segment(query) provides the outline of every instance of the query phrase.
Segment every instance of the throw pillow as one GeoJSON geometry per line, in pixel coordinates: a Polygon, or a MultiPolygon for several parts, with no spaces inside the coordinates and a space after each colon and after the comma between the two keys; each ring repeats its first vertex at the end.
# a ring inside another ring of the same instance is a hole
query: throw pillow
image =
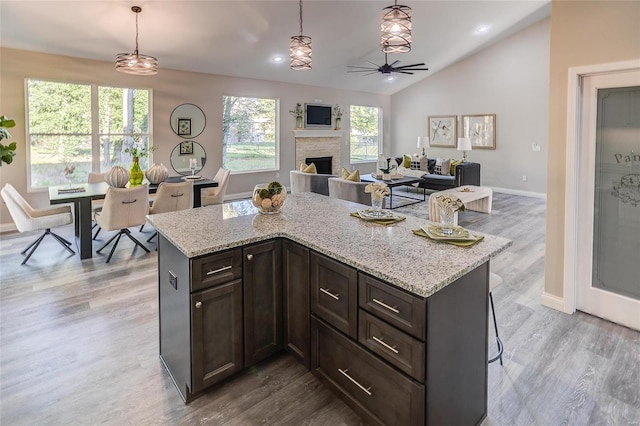
{"type": "Polygon", "coordinates": [[[355,182],[359,182],[361,181],[359,173],[359,170],[357,169],[350,173],[343,166],[342,173],[342,177],[343,179],[355,182]]]}
{"type": "Polygon", "coordinates": [[[420,170],[422,171],[429,172],[428,167],[428,159],[426,155],[420,158],[420,170]]]}
{"type": "Polygon", "coordinates": [[[464,161],[460,160],[453,160],[452,158],[451,163],[450,170],[450,174],[451,176],[455,176],[455,169],[456,165],[460,164],[464,161]]]}
{"type": "Polygon", "coordinates": [[[317,174],[317,172],[316,167],[314,163],[307,165],[303,162],[301,165],[300,171],[304,173],[317,174]]]}
{"type": "Polygon", "coordinates": [[[441,170],[443,176],[450,176],[451,164],[452,160],[451,159],[447,159],[442,161],[441,170]]]}
{"type": "Polygon", "coordinates": [[[411,167],[411,157],[408,155],[404,155],[403,158],[403,162],[402,166],[408,169],[412,168],[411,167]]]}
{"type": "Polygon", "coordinates": [[[437,158],[435,159],[434,174],[438,175],[442,175],[442,165],[443,159],[441,158],[437,158]]]}

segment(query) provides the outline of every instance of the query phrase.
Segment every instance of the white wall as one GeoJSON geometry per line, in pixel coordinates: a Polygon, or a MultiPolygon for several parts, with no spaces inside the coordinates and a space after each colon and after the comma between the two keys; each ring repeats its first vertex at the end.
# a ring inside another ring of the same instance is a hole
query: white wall
{"type": "MultiPolygon", "coordinates": [[[[206,127],[203,133],[194,139],[206,148],[207,162],[201,174],[213,177],[222,163],[222,95],[280,98],[280,171],[231,175],[227,194],[250,192],[255,184],[277,179],[289,186],[289,170],[295,168],[295,145],[292,131],[295,126],[295,118],[287,112],[295,107],[296,102],[312,102],[317,99],[329,104],[339,104],[345,112],[342,120],[345,137],[341,146],[341,165],[349,168],[348,127],[349,104],[379,106],[386,112],[384,120],[385,140],[389,140],[390,118],[390,96],[226,76],[161,69],[156,76],[133,76],[115,72],[113,63],[54,55],[14,49],[2,48],[0,52],[0,113],[15,119],[17,125],[11,131],[13,137],[11,141],[17,142],[17,154],[12,165],[3,165],[0,169],[0,185],[11,182],[36,208],[49,205],[47,193],[43,191],[27,193],[26,178],[27,177],[24,79],[28,78],[129,87],[145,87],[153,89],[153,141],[158,148],[153,154],[153,162],[163,162],[169,168],[171,151],[181,139],[170,128],[170,115],[174,108],[183,103],[194,103],[203,110],[206,117],[206,127]]],[[[12,223],[6,207],[2,205],[0,211],[0,224],[12,223]]],[[[295,72],[286,68],[283,72],[295,72]]]]}
{"type": "MultiPolygon", "coordinates": [[[[428,135],[427,117],[431,115],[457,115],[459,121],[458,134],[461,135],[461,114],[496,114],[496,150],[475,150],[469,153],[468,160],[481,163],[481,177],[483,185],[531,193],[544,194],[547,186],[548,108],[550,20],[547,18],[451,66],[392,96],[391,139],[392,149],[384,154],[396,156],[417,152],[416,141],[418,135],[428,135]],[[532,146],[534,142],[541,146],[541,152],[532,152],[532,146]],[[527,181],[522,180],[523,175],[527,175],[527,181]]],[[[428,157],[462,158],[462,153],[452,148],[427,148],[428,157]]]]}

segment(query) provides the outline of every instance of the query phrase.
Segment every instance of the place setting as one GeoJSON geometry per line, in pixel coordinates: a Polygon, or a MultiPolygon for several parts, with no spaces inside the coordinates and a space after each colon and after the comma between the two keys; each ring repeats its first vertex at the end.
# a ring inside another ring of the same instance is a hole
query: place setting
{"type": "Polygon", "coordinates": [[[436,224],[425,226],[421,226],[419,229],[411,231],[415,234],[419,236],[428,238],[435,241],[446,243],[461,247],[469,247],[474,245],[484,239],[484,235],[475,235],[465,228],[457,226],[450,227],[436,224]]]}

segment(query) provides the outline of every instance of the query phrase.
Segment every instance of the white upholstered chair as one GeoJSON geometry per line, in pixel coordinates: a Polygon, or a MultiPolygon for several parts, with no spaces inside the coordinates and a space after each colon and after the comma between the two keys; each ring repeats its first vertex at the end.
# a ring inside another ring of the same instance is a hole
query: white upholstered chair
{"type": "MultiPolygon", "coordinates": [[[[167,183],[163,182],[159,184],[154,200],[150,208],[149,213],[150,215],[162,213],[171,212],[192,208],[193,202],[192,200],[193,194],[192,182],[186,181],[187,182],[171,183],[167,183]]],[[[157,235],[157,231],[146,241],[149,242],[157,235]]]]}
{"type": "MultiPolygon", "coordinates": [[[[106,173],[90,172],[88,174],[87,183],[91,184],[95,184],[105,182],[106,173]]],[[[92,208],[92,217],[94,217],[97,212],[101,211],[104,202],[105,201],[101,199],[91,200],[92,208]]],[[[99,227],[93,239],[95,239],[100,231],[99,227]]],[[[91,229],[93,229],[98,225],[94,223],[91,229]]]]}
{"type": "MultiPolygon", "coordinates": [[[[339,178],[328,178],[329,190],[329,196],[369,206],[371,206],[371,194],[365,192],[365,186],[371,182],[355,182],[339,178]]],[[[385,207],[384,203],[385,199],[383,203],[383,208],[385,207]]]]}
{"type": "Polygon", "coordinates": [[[96,221],[99,226],[106,231],[120,230],[96,252],[99,253],[111,243],[115,238],[116,240],[105,263],[109,263],[112,256],[122,235],[126,235],[130,239],[148,253],[149,251],[145,246],[132,236],[128,228],[143,225],[146,221],[146,216],[149,211],[149,204],[148,189],[147,185],[142,185],[131,188],[117,188],[111,187],[107,190],[102,211],[96,215],[96,221]]]}
{"type": "Polygon", "coordinates": [[[329,195],[328,179],[337,177],[333,175],[323,174],[306,173],[296,170],[291,170],[290,175],[291,193],[293,194],[307,192],[312,192],[324,195],[329,195]]]}
{"type": "Polygon", "coordinates": [[[216,187],[204,189],[202,190],[201,201],[201,205],[204,206],[216,204],[222,204],[225,196],[230,174],[230,170],[227,170],[223,168],[220,168],[213,179],[214,181],[218,182],[218,186],[216,187]]]}
{"type": "Polygon", "coordinates": [[[19,232],[26,232],[40,230],[46,231],[27,247],[21,254],[28,254],[21,264],[25,264],[40,244],[46,235],[51,235],[57,241],[71,254],[76,254],[70,247],[72,243],[51,231],[51,228],[57,227],[69,224],[73,222],[73,216],[71,211],[71,207],[67,205],[42,209],[34,209],[11,184],[6,184],[0,192],[14,221],[19,232]]]}

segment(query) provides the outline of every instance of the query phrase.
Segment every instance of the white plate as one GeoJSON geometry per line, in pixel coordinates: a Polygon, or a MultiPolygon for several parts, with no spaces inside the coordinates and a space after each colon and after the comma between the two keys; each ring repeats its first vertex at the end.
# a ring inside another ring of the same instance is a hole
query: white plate
{"type": "Polygon", "coordinates": [[[192,175],[194,176],[189,175],[187,176],[182,177],[185,179],[192,180],[197,180],[202,178],[201,176],[197,175],[192,175]]]}
{"type": "Polygon", "coordinates": [[[371,209],[367,209],[365,210],[361,210],[357,212],[359,216],[363,219],[370,220],[388,220],[395,219],[397,216],[393,213],[387,210],[381,210],[379,214],[375,214],[375,211],[371,209]]]}

